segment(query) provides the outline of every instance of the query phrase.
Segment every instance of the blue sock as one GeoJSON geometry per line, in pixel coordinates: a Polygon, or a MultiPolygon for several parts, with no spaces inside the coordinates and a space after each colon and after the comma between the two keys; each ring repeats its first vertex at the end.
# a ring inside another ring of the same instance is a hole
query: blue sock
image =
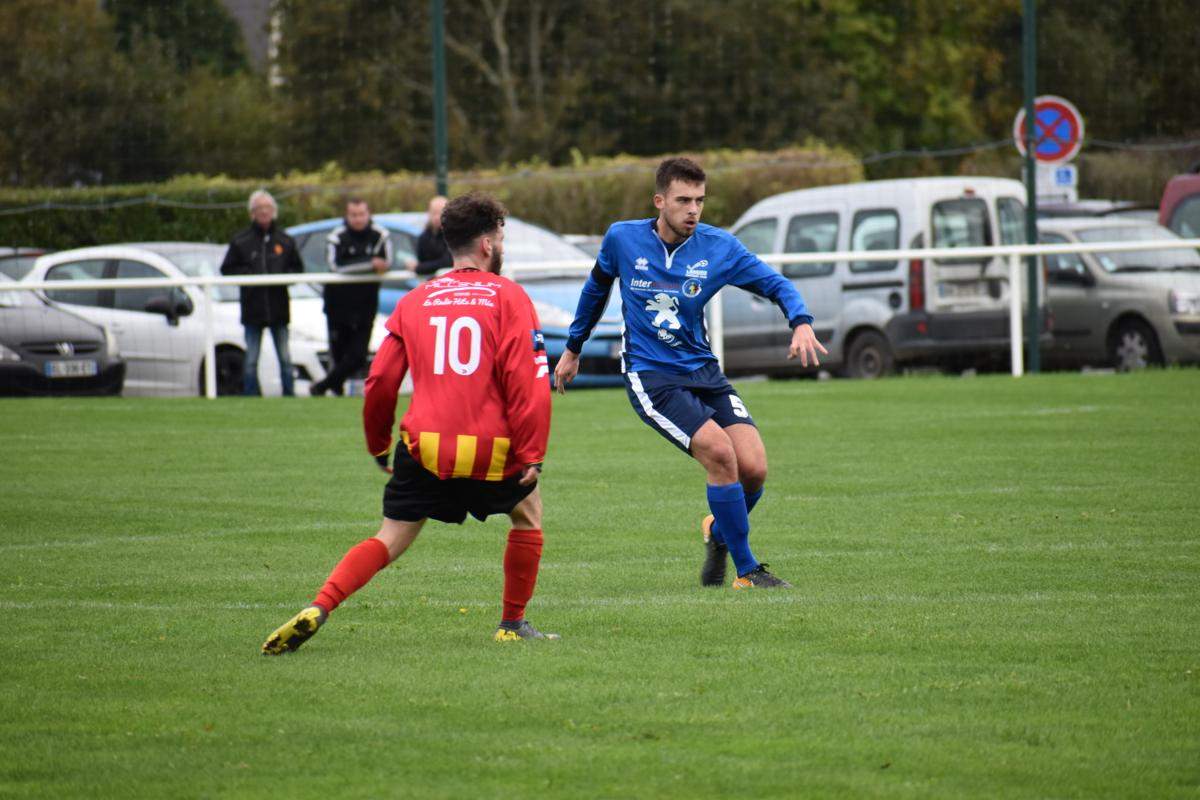
{"type": "MultiPolygon", "coordinates": [[[[745,494],[745,501],[747,516],[751,513],[756,505],[762,497],[764,492],[764,487],[752,493],[745,494]]],[[[715,520],[710,529],[710,534],[713,539],[719,543],[725,544],[724,536],[719,532],[717,524],[715,520]]]]}
{"type": "Polygon", "coordinates": [[[759,566],[751,551],[748,543],[749,529],[749,521],[747,509],[747,500],[740,482],[725,485],[707,485],[708,504],[715,518],[715,523],[720,526],[723,538],[740,577],[759,566]]]}

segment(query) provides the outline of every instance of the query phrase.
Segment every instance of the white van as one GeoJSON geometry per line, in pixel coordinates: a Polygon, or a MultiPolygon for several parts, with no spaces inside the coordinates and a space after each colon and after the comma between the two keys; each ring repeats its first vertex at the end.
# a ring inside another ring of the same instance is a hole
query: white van
{"type": "MultiPolygon", "coordinates": [[[[800,291],[814,317],[814,331],[830,353],[821,364],[851,377],[876,377],[890,373],[900,364],[968,365],[1007,357],[1009,349],[1008,317],[1009,273],[1004,259],[963,258],[928,261],[844,261],[783,265],[780,270],[800,291]]],[[[731,229],[748,249],[759,254],[965,247],[1025,243],[1025,187],[1016,180],[985,177],[940,177],[865,182],[794,191],[765,198],[746,211],[731,229]]],[[[726,372],[787,374],[806,371],[785,358],[791,336],[774,304],[737,288],[724,292],[726,372]]]]}

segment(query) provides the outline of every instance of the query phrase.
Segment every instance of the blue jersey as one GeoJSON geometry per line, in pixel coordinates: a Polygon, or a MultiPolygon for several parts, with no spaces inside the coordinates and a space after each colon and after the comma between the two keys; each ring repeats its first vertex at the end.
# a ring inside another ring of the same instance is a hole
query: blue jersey
{"type": "Polygon", "coordinates": [[[792,283],[747,250],[733,235],[719,228],[700,223],[693,234],[669,252],[656,230],[654,219],[617,222],[611,226],[604,237],[595,267],[584,286],[566,346],[578,354],[603,312],[614,281],[619,281],[624,319],[623,368],[626,372],[659,371],[686,374],[716,360],[709,343],[703,310],[707,301],[726,285],[734,285],[776,302],[792,327],[813,321],[801,296],[792,283]]]}

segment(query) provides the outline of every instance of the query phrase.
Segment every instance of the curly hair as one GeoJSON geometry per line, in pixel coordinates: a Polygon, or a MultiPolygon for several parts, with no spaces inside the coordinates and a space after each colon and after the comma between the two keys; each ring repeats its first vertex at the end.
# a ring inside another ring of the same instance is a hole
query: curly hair
{"type": "Polygon", "coordinates": [[[469,251],[476,240],[480,237],[494,232],[504,225],[508,211],[502,204],[490,196],[479,192],[473,192],[455,198],[447,203],[442,213],[442,232],[447,245],[455,255],[469,251]]]}

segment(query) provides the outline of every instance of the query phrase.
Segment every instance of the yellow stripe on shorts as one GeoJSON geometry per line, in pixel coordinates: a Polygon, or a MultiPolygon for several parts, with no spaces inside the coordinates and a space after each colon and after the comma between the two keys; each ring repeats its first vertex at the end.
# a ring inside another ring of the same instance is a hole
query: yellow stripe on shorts
{"type": "Polygon", "coordinates": [[[418,446],[422,463],[425,469],[436,475],[440,475],[438,466],[439,446],[439,432],[419,432],[418,446]]]}
{"type": "Polygon", "coordinates": [[[474,468],[477,444],[477,437],[472,435],[457,435],[456,453],[452,478],[469,478],[474,468]]]}
{"type": "Polygon", "coordinates": [[[494,439],[491,458],[489,468],[486,476],[486,480],[491,481],[498,481],[502,479],[509,448],[510,444],[510,439],[503,437],[498,437],[494,439]]]}

